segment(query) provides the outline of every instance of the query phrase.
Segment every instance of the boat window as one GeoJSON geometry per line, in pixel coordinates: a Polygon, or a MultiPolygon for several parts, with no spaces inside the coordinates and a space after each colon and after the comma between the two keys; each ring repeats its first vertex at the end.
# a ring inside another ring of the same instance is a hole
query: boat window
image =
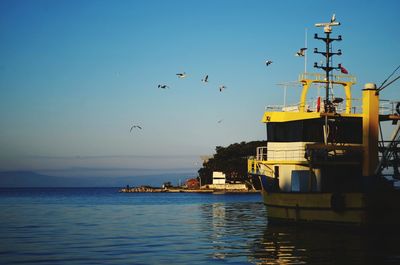
{"type": "MultiPolygon", "coordinates": [[[[323,142],[323,127],[325,123],[324,118],[320,118],[316,119],[312,119],[284,122],[271,122],[267,123],[267,137],[268,141],[273,142],[323,142]]],[[[353,143],[362,144],[362,118],[340,118],[328,123],[330,131],[328,141],[330,142],[353,143]]]]}

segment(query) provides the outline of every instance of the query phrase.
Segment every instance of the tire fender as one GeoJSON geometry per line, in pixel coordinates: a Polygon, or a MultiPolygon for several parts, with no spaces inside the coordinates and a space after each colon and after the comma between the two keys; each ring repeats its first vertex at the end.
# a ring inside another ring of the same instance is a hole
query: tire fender
{"type": "Polygon", "coordinates": [[[343,194],[337,193],[333,193],[331,196],[331,200],[330,202],[332,210],[336,212],[343,212],[345,209],[345,198],[343,194]]]}

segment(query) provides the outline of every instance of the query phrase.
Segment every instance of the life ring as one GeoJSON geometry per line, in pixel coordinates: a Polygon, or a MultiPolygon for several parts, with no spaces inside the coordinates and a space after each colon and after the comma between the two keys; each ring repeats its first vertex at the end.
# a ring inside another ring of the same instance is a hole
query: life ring
{"type": "Polygon", "coordinates": [[[331,196],[331,200],[330,202],[332,210],[336,212],[343,212],[345,209],[345,202],[344,195],[343,195],[339,193],[333,193],[331,196]]]}
{"type": "Polygon", "coordinates": [[[397,114],[399,114],[400,116],[400,103],[399,101],[396,105],[396,110],[397,114]]]}
{"type": "Polygon", "coordinates": [[[317,112],[320,112],[321,101],[321,97],[318,97],[317,100],[317,107],[316,105],[317,112]]]}

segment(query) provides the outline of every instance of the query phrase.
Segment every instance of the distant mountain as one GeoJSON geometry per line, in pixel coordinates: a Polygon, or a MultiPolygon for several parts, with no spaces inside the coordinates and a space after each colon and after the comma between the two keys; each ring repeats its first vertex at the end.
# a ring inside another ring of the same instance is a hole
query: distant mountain
{"type": "Polygon", "coordinates": [[[182,173],[177,174],[171,173],[160,175],[138,176],[114,177],[62,177],[45,175],[30,171],[4,171],[0,173],[0,187],[125,187],[126,185],[135,186],[147,185],[154,186],[160,186],[165,182],[169,181],[176,185],[180,180],[184,182],[185,178],[193,177],[193,173],[182,174],[182,173]]]}

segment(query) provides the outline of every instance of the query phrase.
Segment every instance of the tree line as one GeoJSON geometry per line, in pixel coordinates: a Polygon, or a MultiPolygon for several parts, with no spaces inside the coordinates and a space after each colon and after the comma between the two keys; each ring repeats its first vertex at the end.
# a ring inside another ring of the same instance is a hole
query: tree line
{"type": "Polygon", "coordinates": [[[238,181],[245,182],[250,184],[251,182],[257,189],[259,185],[258,180],[253,179],[248,176],[247,169],[247,160],[249,156],[256,156],[256,148],[260,146],[266,146],[267,141],[256,141],[246,142],[241,142],[232,144],[226,147],[216,146],[214,156],[203,162],[203,167],[198,170],[199,178],[202,185],[212,183],[212,175],[213,171],[218,171],[223,172],[226,176],[226,180],[230,182],[238,181]]]}

